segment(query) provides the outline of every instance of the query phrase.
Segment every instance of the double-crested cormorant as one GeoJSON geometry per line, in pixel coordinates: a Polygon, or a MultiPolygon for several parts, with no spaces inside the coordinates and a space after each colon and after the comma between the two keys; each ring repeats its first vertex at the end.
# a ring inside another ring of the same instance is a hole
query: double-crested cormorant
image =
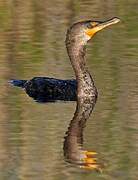
{"type": "Polygon", "coordinates": [[[33,79],[29,80],[11,80],[10,83],[14,85],[25,89],[26,93],[31,97],[33,97],[36,101],[43,102],[47,102],[59,100],[72,101],[76,101],[74,100],[79,99],[79,101],[83,101],[81,97],[88,96],[89,96],[93,99],[94,103],[96,99],[95,97],[95,93],[96,89],[94,85],[94,82],[90,74],[86,68],[85,65],[85,47],[88,41],[92,38],[94,34],[106,27],[116,23],[120,21],[118,18],[115,17],[111,19],[106,21],[94,21],[90,20],[86,21],[78,22],[74,24],[68,29],[66,39],[66,45],[68,54],[73,68],[75,73],[76,79],[77,80],[62,80],[53,78],[43,77],[34,77],[33,79]]]}

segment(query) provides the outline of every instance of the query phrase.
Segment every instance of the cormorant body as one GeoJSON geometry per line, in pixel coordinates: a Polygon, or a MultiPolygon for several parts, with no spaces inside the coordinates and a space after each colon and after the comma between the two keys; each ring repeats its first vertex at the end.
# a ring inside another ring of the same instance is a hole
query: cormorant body
{"type": "Polygon", "coordinates": [[[24,88],[27,94],[31,97],[40,102],[49,102],[58,100],[71,101],[77,100],[78,107],[79,106],[81,106],[86,100],[88,104],[89,105],[85,107],[84,112],[87,108],[92,110],[94,105],[96,102],[97,94],[97,90],[95,86],[94,81],[88,70],[86,66],[86,56],[85,58],[86,50],[86,45],[89,40],[99,31],[113,24],[117,24],[120,20],[116,17],[109,20],[101,22],[102,21],[93,21],[91,20],[78,22],[74,24],[68,29],[66,37],[66,46],[68,55],[75,74],[76,80],[61,80],[52,78],[44,77],[36,77],[31,80],[25,81],[27,80],[12,80],[10,81],[13,85],[24,88]]]}
{"type": "Polygon", "coordinates": [[[77,84],[76,80],[73,79],[69,80],[63,80],[54,78],[44,77],[34,77],[33,79],[26,81],[28,80],[12,80],[9,82],[15,86],[25,89],[26,93],[31,97],[38,102],[53,102],[58,100],[71,101],[76,101],[77,85],[77,84]]]}

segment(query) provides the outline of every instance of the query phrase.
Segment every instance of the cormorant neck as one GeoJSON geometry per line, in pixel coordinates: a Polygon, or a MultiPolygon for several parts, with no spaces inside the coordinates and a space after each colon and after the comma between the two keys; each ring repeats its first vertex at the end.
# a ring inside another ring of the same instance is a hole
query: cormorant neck
{"type": "Polygon", "coordinates": [[[81,102],[79,104],[84,102],[87,97],[91,102],[95,101],[95,97],[97,97],[97,91],[92,78],[85,65],[86,64],[85,51],[85,44],[83,44],[82,40],[78,38],[78,39],[70,35],[70,33],[67,33],[66,44],[68,54],[73,68],[76,76],[77,84],[77,100],[81,102]]]}
{"type": "Polygon", "coordinates": [[[73,68],[77,79],[78,77],[79,79],[83,77],[82,76],[87,70],[85,64],[86,64],[86,60],[85,56],[86,50],[85,45],[83,45],[77,41],[74,40],[76,39],[69,39],[67,36],[66,43],[67,50],[71,63],[73,68]]]}

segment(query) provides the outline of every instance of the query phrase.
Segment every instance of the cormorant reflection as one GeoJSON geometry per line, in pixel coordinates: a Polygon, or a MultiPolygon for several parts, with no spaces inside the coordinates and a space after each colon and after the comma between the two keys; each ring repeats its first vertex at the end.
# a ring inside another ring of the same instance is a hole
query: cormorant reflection
{"type": "Polygon", "coordinates": [[[78,103],[77,101],[76,110],[72,120],[71,120],[67,131],[66,134],[64,142],[64,155],[66,159],[66,161],[77,165],[82,168],[99,171],[101,172],[102,170],[102,166],[98,161],[97,156],[97,152],[93,151],[88,151],[83,149],[83,132],[85,125],[86,127],[86,122],[90,115],[94,106],[95,102],[91,103],[89,100],[89,98],[87,98],[82,102],[84,103],[78,103]]]}

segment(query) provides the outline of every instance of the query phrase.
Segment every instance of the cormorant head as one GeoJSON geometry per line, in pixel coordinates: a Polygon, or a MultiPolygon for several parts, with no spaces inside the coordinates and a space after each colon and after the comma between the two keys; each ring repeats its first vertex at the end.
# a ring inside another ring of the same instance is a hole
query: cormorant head
{"type": "Polygon", "coordinates": [[[68,33],[68,37],[70,41],[74,41],[80,44],[85,45],[87,42],[89,40],[99,31],[105,28],[106,27],[110,26],[110,25],[118,23],[120,20],[119,18],[115,17],[109,20],[103,21],[91,21],[93,20],[84,21],[73,24],[71,28],[69,29],[68,33]]]}

